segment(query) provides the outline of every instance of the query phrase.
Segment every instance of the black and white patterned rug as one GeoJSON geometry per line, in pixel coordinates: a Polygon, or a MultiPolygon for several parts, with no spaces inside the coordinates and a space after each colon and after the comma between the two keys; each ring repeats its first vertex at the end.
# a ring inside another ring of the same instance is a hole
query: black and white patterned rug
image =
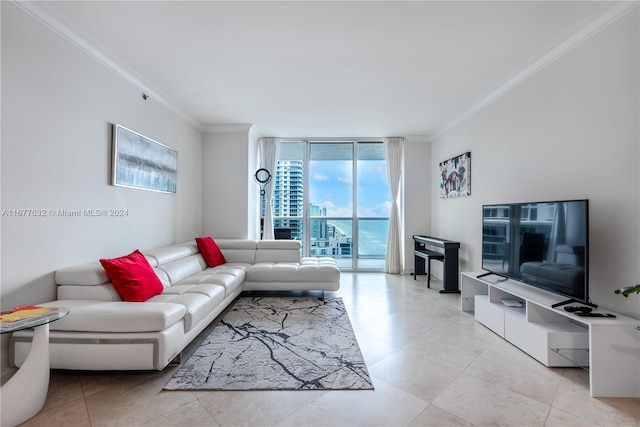
{"type": "Polygon", "coordinates": [[[167,384],[164,390],[245,390],[374,389],[345,308],[341,298],[285,297],[241,297],[167,384]]]}

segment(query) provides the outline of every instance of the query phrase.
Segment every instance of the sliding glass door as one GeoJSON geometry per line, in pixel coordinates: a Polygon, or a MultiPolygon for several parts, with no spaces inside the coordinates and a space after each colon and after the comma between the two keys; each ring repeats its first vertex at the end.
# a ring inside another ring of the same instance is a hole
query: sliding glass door
{"type": "Polygon", "coordinates": [[[357,266],[361,269],[384,269],[384,263],[387,251],[387,240],[391,202],[391,196],[388,181],[386,164],[382,142],[358,142],[357,147],[357,209],[358,249],[357,266]]]}
{"type": "Polygon", "coordinates": [[[281,141],[280,146],[273,203],[275,228],[284,230],[285,236],[290,231],[291,237],[303,241],[303,256],[330,256],[336,259],[342,269],[384,269],[390,200],[382,141],[331,141],[281,141]]]}

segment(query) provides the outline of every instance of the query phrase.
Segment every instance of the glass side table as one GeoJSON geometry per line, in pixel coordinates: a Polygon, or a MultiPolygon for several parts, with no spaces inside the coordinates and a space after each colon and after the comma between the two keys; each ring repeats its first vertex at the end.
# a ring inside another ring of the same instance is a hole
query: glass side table
{"type": "Polygon", "coordinates": [[[1,330],[0,334],[5,334],[33,328],[34,332],[30,349],[25,361],[15,374],[3,385],[0,391],[2,409],[0,423],[3,427],[14,426],[22,423],[36,415],[43,407],[47,397],[50,375],[49,342],[49,323],[56,321],[66,316],[69,312],[68,308],[57,307],[59,316],[45,319],[37,319],[14,328],[1,330]]]}

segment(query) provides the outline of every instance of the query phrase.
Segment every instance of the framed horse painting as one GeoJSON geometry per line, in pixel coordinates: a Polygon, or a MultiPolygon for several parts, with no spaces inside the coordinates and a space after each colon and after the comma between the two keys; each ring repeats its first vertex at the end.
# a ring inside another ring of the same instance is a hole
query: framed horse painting
{"type": "Polygon", "coordinates": [[[440,163],[440,198],[451,198],[467,196],[471,195],[471,152],[467,152],[440,163]]]}

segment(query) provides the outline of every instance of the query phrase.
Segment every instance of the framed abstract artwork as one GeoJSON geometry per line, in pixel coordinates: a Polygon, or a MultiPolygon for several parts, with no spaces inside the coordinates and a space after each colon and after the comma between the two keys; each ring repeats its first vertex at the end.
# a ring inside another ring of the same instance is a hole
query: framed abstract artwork
{"type": "Polygon", "coordinates": [[[177,185],[178,152],[173,149],[117,124],[113,124],[113,133],[112,185],[168,193],[176,193],[177,185]]]}
{"type": "Polygon", "coordinates": [[[471,195],[471,151],[466,153],[456,156],[439,164],[441,180],[440,183],[440,198],[451,198],[467,196],[471,195]]]}

